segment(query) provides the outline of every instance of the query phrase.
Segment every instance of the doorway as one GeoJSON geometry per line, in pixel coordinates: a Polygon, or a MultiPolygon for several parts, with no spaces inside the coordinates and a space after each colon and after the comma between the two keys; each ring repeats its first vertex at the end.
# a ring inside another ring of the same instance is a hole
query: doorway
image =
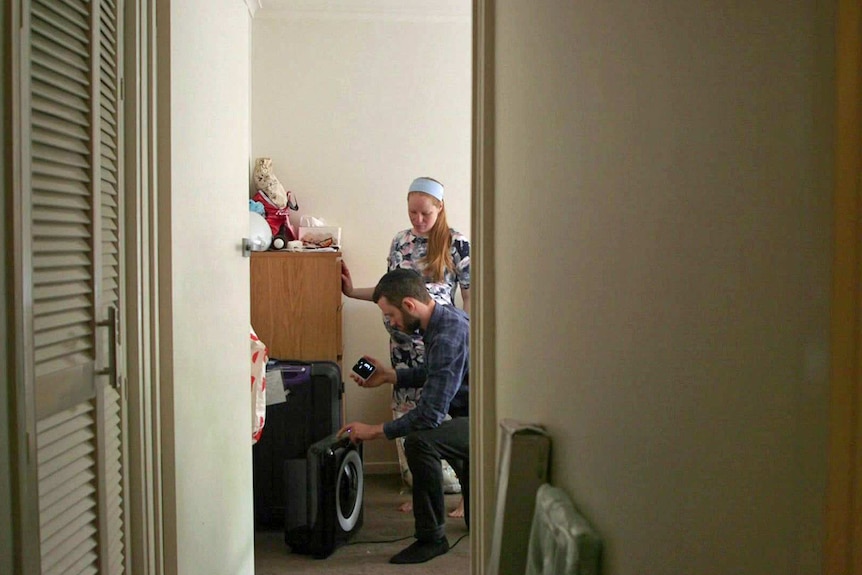
{"type": "MultiPolygon", "coordinates": [[[[469,238],[472,224],[472,2],[423,2],[397,7],[376,1],[322,9],[314,3],[274,3],[257,11],[252,25],[252,159],[269,156],[278,179],[297,199],[300,210],[293,215],[295,226],[304,214],[342,227],[342,254],[357,287],[373,286],[386,269],[386,260],[394,234],[410,226],[406,203],[407,187],[416,176],[431,176],[444,183],[448,224],[469,238]]],[[[375,304],[344,297],[342,369],[346,386],[345,419],[373,422],[392,420],[391,391],[359,389],[345,373],[357,358],[366,354],[382,359],[389,357],[389,339],[375,304]]],[[[398,474],[399,464],[392,442],[379,441],[366,444],[366,472],[375,475],[398,474]]]]}

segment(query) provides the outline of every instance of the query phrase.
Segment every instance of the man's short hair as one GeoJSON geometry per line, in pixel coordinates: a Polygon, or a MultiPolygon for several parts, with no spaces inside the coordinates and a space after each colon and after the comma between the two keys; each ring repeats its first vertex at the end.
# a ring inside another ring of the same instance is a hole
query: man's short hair
{"type": "Polygon", "coordinates": [[[374,303],[378,302],[381,297],[385,297],[390,304],[400,308],[404,298],[410,297],[424,303],[429,303],[431,299],[424,280],[420,274],[413,270],[398,268],[387,273],[380,279],[374,290],[372,298],[374,303]]]}

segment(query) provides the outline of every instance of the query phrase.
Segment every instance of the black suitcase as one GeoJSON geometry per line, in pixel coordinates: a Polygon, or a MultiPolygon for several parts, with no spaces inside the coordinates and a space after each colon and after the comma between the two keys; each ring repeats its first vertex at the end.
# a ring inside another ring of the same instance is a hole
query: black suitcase
{"type": "Polygon", "coordinates": [[[342,423],[341,400],[344,388],[338,363],[326,361],[310,363],[286,360],[270,360],[267,364],[267,387],[279,384],[276,374],[280,374],[287,401],[267,406],[265,425],[260,439],[253,447],[253,481],[255,525],[261,529],[284,529],[286,499],[293,490],[304,488],[287,481],[290,467],[305,459],[309,446],[338,431],[342,423]]]}

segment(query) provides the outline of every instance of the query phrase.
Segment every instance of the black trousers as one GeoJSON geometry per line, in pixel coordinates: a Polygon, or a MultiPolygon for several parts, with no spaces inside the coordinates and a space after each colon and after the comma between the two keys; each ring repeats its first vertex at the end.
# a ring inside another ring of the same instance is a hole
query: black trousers
{"type": "Polygon", "coordinates": [[[443,489],[443,476],[441,460],[446,459],[455,471],[460,483],[465,506],[465,521],[469,529],[469,417],[459,417],[444,422],[436,428],[411,432],[405,437],[404,448],[406,458],[413,477],[413,510],[415,522],[415,535],[418,540],[428,542],[437,540],[445,535],[446,512],[443,489]]]}

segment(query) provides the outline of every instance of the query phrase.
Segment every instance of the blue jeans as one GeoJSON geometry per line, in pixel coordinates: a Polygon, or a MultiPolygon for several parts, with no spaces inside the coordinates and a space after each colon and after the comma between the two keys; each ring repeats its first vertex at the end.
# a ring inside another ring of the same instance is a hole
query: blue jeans
{"type": "Polygon", "coordinates": [[[420,430],[409,433],[405,438],[404,449],[408,464],[413,476],[413,487],[412,491],[415,526],[415,537],[422,542],[436,541],[445,535],[446,512],[443,489],[442,459],[447,460],[453,468],[459,480],[465,508],[465,521],[469,529],[469,417],[458,417],[440,424],[437,428],[420,430]]]}

